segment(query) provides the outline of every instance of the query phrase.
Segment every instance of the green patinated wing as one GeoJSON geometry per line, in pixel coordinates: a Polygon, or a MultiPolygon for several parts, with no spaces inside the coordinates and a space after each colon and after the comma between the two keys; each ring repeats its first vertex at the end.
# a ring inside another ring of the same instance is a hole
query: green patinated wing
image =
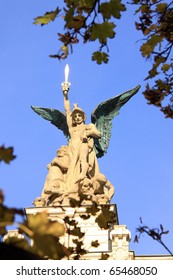
{"type": "Polygon", "coordinates": [[[92,113],[91,117],[91,121],[95,124],[97,128],[100,132],[102,136],[101,139],[94,139],[94,142],[96,154],[98,158],[103,156],[107,151],[108,148],[111,135],[112,121],[115,116],[118,115],[119,111],[124,104],[134,95],[138,92],[138,91],[140,87],[139,85],[134,88],[121,94],[110,99],[104,102],[100,103],[92,113]]]}
{"type": "Polygon", "coordinates": [[[31,106],[31,107],[34,111],[35,112],[39,115],[45,119],[49,121],[59,129],[63,131],[64,135],[69,139],[70,136],[67,124],[66,116],[65,113],[62,112],[56,109],[44,108],[37,107],[35,106],[31,106]]]}

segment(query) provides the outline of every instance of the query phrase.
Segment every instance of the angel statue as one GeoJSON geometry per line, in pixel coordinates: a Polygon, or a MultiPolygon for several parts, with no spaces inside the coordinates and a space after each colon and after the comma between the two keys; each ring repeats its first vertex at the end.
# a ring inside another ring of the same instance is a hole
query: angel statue
{"type": "Polygon", "coordinates": [[[31,107],[34,111],[45,119],[49,121],[64,133],[68,141],[68,145],[64,146],[66,151],[65,156],[57,154],[57,159],[55,158],[49,166],[49,172],[51,172],[51,166],[56,166],[58,169],[54,168],[54,173],[55,179],[49,174],[45,183],[42,193],[41,198],[36,199],[34,204],[37,206],[37,202],[43,201],[42,206],[51,205],[57,206],[58,204],[69,205],[69,201],[73,198],[77,200],[81,200],[83,194],[85,194],[84,204],[90,200],[99,203],[98,201],[102,201],[102,205],[104,201],[105,196],[105,203],[109,203],[114,192],[112,184],[106,178],[103,180],[97,180],[97,189],[95,186],[96,178],[100,178],[104,176],[100,172],[97,158],[104,156],[108,148],[111,135],[112,121],[114,117],[118,114],[121,107],[133,96],[138,92],[140,86],[136,86],[136,87],[101,103],[95,108],[91,115],[91,124],[85,124],[86,118],[85,112],[75,103],[72,111],[68,96],[69,88],[69,84],[67,81],[62,84],[62,88],[64,99],[64,104],[65,112],[62,112],[56,109],[43,108],[32,106],[31,107]],[[111,194],[108,199],[104,190],[104,185],[111,190],[111,194]],[[98,199],[98,184],[100,184],[100,188],[103,189],[101,200],[98,199]]]}

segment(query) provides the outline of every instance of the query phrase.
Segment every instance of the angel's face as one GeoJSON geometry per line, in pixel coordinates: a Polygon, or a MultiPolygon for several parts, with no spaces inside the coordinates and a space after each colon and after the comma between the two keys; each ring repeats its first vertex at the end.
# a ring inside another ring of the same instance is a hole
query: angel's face
{"type": "Polygon", "coordinates": [[[82,114],[79,112],[75,113],[73,116],[73,120],[74,124],[80,124],[84,122],[84,118],[83,114],[82,114]]]}

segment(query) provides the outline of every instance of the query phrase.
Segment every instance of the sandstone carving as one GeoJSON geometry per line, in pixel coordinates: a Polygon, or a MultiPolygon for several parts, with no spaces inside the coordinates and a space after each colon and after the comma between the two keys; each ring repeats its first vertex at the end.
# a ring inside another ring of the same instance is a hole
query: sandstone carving
{"type": "Polygon", "coordinates": [[[68,140],[67,146],[63,146],[58,149],[56,156],[47,167],[48,168],[48,172],[41,196],[35,199],[33,203],[36,206],[47,206],[70,205],[71,200],[79,201],[84,205],[94,202],[98,204],[105,204],[109,203],[114,193],[114,187],[100,171],[97,158],[102,157],[107,151],[111,134],[112,120],[118,113],[120,109],[132,96],[138,92],[140,86],[114,97],[98,105],[91,115],[91,123],[86,124],[86,113],[75,103],[72,111],[68,95],[70,83],[66,81],[62,84],[62,88],[64,99],[64,103],[65,113],[55,109],[43,108],[32,106],[32,108],[37,114],[41,115],[44,119],[48,120],[59,129],[62,131],[68,140]]]}

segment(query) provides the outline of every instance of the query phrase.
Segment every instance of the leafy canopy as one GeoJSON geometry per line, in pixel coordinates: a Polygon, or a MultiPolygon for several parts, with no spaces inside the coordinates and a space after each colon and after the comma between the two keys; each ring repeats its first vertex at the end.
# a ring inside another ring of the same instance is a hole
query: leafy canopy
{"type": "Polygon", "coordinates": [[[173,1],[151,0],[132,0],[131,3],[127,2],[126,5],[122,3],[122,0],[111,0],[107,1],[91,0],[82,0],[78,1],[74,0],[66,0],[62,2],[62,7],[58,7],[54,10],[50,12],[46,12],[43,16],[39,16],[34,19],[34,24],[43,26],[53,21],[58,17],[64,21],[64,33],[58,31],[58,39],[62,44],[57,53],[49,56],[53,58],[66,59],[70,52],[72,53],[74,44],[81,42],[85,43],[94,42],[98,42],[98,49],[92,53],[92,60],[99,64],[108,63],[109,59],[108,39],[115,39],[116,34],[115,30],[117,21],[121,18],[122,12],[125,11],[129,4],[133,5],[136,9],[135,14],[139,16],[138,22],[135,22],[136,30],[142,32],[143,37],[141,40],[140,52],[144,59],[150,60],[152,66],[145,80],[153,79],[152,88],[147,82],[145,91],[143,93],[149,104],[152,104],[160,108],[166,118],[173,118],[173,95],[172,91],[173,87],[173,63],[171,58],[173,43],[173,1]]]}
{"type": "Polygon", "coordinates": [[[79,43],[79,40],[83,41],[83,43],[87,43],[91,41],[95,41],[98,42],[99,46],[98,50],[94,52],[92,56],[92,60],[94,60],[99,64],[103,63],[107,63],[109,59],[108,51],[108,39],[112,39],[116,36],[115,29],[116,26],[112,19],[120,19],[121,15],[121,12],[125,11],[126,9],[125,5],[121,3],[123,1],[119,0],[102,1],[94,0],[82,0],[78,1],[72,0],[65,0],[63,8],[57,7],[54,11],[46,12],[43,16],[39,16],[34,19],[34,24],[38,25],[39,24],[42,26],[50,22],[55,20],[55,18],[61,15],[64,21],[64,34],[58,33],[58,38],[63,44],[57,54],[50,56],[59,59],[65,59],[69,53],[69,49],[73,52],[73,44],[79,43]],[[103,52],[103,48],[106,50],[103,52]]]}
{"type": "MultiPolygon", "coordinates": [[[[2,190],[0,190],[0,247],[1,255],[7,259],[49,259],[59,260],[62,259],[72,259],[77,260],[87,253],[85,246],[85,232],[82,232],[81,226],[76,218],[76,214],[80,208],[82,200],[80,201],[72,201],[73,206],[75,209],[73,216],[69,215],[65,216],[62,220],[53,220],[49,215],[46,210],[42,212],[38,212],[34,215],[29,213],[26,220],[23,209],[11,208],[4,205],[4,195],[2,190]],[[16,235],[14,234],[10,235],[7,230],[7,226],[12,226],[17,225],[16,235]],[[68,235],[68,240],[73,241],[65,246],[60,238],[64,234],[68,235]],[[18,216],[23,220],[19,223],[17,220],[18,216]]],[[[111,210],[109,205],[103,205],[99,206],[95,203],[87,206],[86,213],[79,217],[84,220],[94,219],[100,228],[101,229],[109,229],[112,225],[117,223],[115,212],[111,210]]],[[[90,246],[96,248],[100,245],[97,239],[90,242],[90,246]]],[[[101,254],[101,259],[106,259],[110,256],[101,254]]]]}
{"type": "Polygon", "coordinates": [[[149,71],[148,75],[145,80],[153,79],[157,76],[158,78],[154,82],[154,86],[151,88],[147,82],[146,88],[143,93],[145,97],[148,101],[148,104],[152,104],[160,108],[164,114],[166,118],[173,118],[173,97],[172,93],[173,87],[173,62],[171,57],[173,45],[173,2],[168,3],[160,0],[133,0],[131,4],[139,6],[135,13],[139,15],[139,21],[135,23],[136,25],[136,29],[142,32],[144,36],[143,43],[140,48],[140,51],[143,57],[151,61],[152,63],[152,67],[149,71]]]}

